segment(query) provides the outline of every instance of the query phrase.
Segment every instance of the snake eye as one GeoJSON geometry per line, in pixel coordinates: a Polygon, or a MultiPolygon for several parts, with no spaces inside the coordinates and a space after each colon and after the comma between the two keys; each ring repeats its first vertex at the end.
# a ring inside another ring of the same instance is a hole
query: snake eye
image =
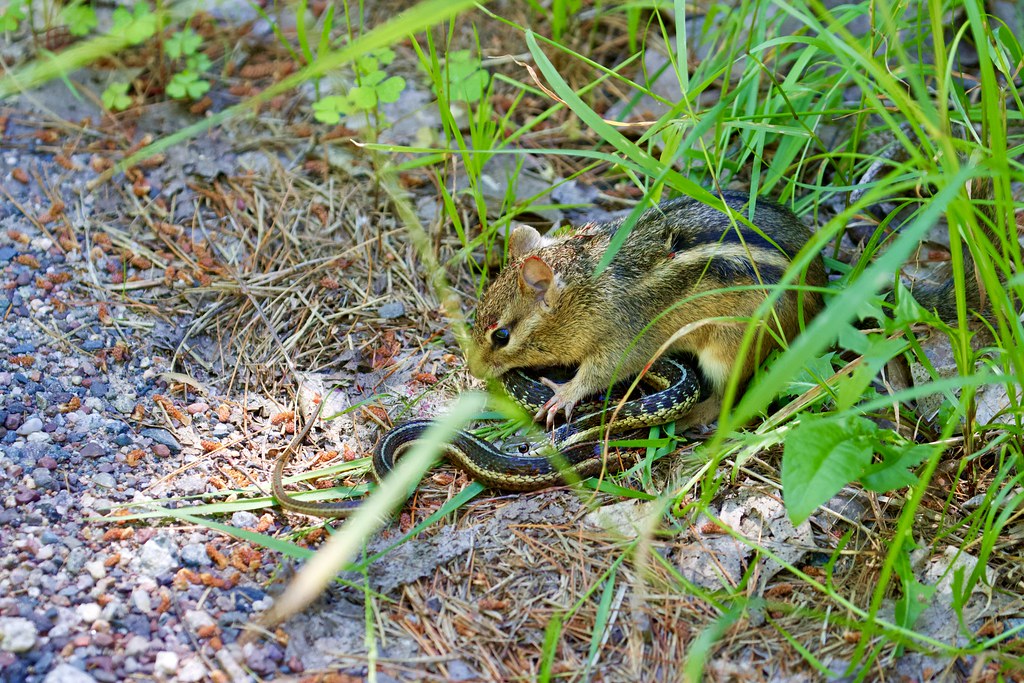
{"type": "Polygon", "coordinates": [[[491,336],[493,345],[498,348],[506,346],[510,340],[510,329],[504,327],[494,330],[491,336]]]}
{"type": "Polygon", "coordinates": [[[517,449],[520,454],[524,455],[530,452],[530,444],[526,442],[523,442],[519,444],[517,449]]]}

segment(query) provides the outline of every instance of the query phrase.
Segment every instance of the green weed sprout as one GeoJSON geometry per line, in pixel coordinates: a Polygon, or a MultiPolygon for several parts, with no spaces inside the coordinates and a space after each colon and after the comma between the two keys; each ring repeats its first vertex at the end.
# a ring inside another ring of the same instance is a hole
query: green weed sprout
{"type": "Polygon", "coordinates": [[[338,124],[342,116],[372,111],[381,103],[396,102],[407,85],[405,79],[399,76],[389,76],[383,68],[393,61],[395,54],[390,48],[358,58],[354,65],[357,84],[344,95],[336,95],[324,97],[314,103],[313,108],[315,120],[328,124],[338,124]]]}
{"type": "Polygon", "coordinates": [[[90,4],[83,2],[76,2],[67,5],[61,9],[60,16],[67,26],[69,32],[74,36],[80,37],[88,34],[97,27],[97,20],[94,8],[90,4]]]}
{"type": "Polygon", "coordinates": [[[111,111],[122,111],[130,107],[133,101],[131,97],[127,93],[130,84],[123,82],[114,82],[109,85],[101,95],[101,100],[105,108],[111,111]]]}

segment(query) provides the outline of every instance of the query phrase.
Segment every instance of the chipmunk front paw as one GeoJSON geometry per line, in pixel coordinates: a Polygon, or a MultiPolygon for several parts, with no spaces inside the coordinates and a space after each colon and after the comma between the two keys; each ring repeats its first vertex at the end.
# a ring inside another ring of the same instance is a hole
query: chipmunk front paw
{"type": "Polygon", "coordinates": [[[534,417],[535,422],[544,422],[548,430],[553,430],[555,419],[560,412],[564,411],[566,420],[571,420],[572,412],[580,399],[576,394],[575,386],[572,380],[562,383],[555,382],[546,378],[539,378],[542,383],[553,390],[554,394],[538,411],[534,417]]]}

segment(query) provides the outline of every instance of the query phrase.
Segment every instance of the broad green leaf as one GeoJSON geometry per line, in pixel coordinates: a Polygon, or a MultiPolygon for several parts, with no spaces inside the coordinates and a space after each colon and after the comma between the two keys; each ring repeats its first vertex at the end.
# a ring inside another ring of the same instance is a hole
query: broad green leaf
{"type": "Polygon", "coordinates": [[[183,98],[186,94],[186,84],[178,78],[180,74],[175,74],[175,75],[166,87],[165,91],[168,96],[174,99],[178,99],[183,98]]]}
{"type": "Polygon", "coordinates": [[[801,395],[807,391],[820,385],[821,382],[832,376],[835,372],[832,363],[835,352],[829,352],[808,362],[800,374],[787,384],[781,395],[793,397],[801,395]]]}
{"type": "Polygon", "coordinates": [[[849,483],[857,479],[870,464],[873,452],[872,438],[878,427],[867,419],[855,416],[842,418],[806,416],[794,427],[785,440],[782,469],[782,482],[786,507],[793,524],[801,524],[819,506],[827,501],[849,483]]]}
{"type": "Polygon", "coordinates": [[[907,325],[921,321],[932,321],[936,319],[935,314],[921,306],[913,297],[911,292],[901,284],[897,284],[896,291],[896,305],[893,313],[896,324],[900,326],[907,325]]]}
{"type": "Polygon", "coordinates": [[[451,100],[456,100],[471,103],[479,101],[484,93],[490,80],[490,76],[488,72],[482,69],[478,69],[466,77],[456,81],[452,79],[449,96],[451,100]]]}
{"type": "Polygon", "coordinates": [[[863,485],[870,490],[881,493],[908,486],[918,483],[918,479],[910,470],[918,465],[930,456],[932,452],[932,447],[927,445],[920,445],[900,446],[888,446],[882,451],[889,451],[882,462],[872,464],[860,479],[863,485]]]}
{"type": "Polygon", "coordinates": [[[868,335],[863,331],[853,326],[852,324],[843,322],[840,326],[837,341],[838,346],[855,352],[859,354],[865,354],[869,346],[868,335]]]}
{"type": "Polygon", "coordinates": [[[869,394],[869,388],[878,373],[886,363],[905,349],[907,343],[901,338],[892,338],[879,334],[869,334],[862,338],[868,343],[857,350],[863,356],[861,365],[853,372],[852,376],[838,386],[836,392],[837,397],[836,404],[837,410],[843,411],[856,404],[869,394]]]}
{"type": "Polygon", "coordinates": [[[210,84],[205,80],[200,78],[199,74],[186,69],[173,76],[166,89],[167,94],[174,98],[178,98],[187,97],[194,100],[199,98],[209,90],[210,84]]]}
{"type": "Polygon", "coordinates": [[[836,388],[836,411],[846,411],[858,402],[862,400],[877,374],[877,368],[871,363],[862,363],[844,381],[840,382],[836,388]]]}
{"type": "Polygon", "coordinates": [[[482,68],[480,60],[472,55],[471,50],[458,50],[448,54],[446,58],[446,70],[449,94],[449,99],[472,103],[480,100],[490,80],[489,72],[482,68]]]}
{"type": "Polygon", "coordinates": [[[1019,40],[1005,24],[1000,24],[996,31],[999,37],[999,44],[1010,54],[1010,60],[1012,64],[1019,64],[1024,58],[1024,52],[1022,52],[1021,45],[1018,41],[1019,40]]]}
{"type": "Polygon", "coordinates": [[[445,58],[445,65],[448,72],[452,78],[460,78],[470,73],[477,68],[479,68],[479,60],[473,59],[471,51],[467,49],[448,52],[445,58]]]}

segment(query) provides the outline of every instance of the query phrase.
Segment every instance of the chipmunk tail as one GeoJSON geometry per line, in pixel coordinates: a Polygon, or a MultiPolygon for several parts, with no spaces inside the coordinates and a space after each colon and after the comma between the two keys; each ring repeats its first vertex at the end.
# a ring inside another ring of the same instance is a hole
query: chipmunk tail
{"type": "MultiPolygon", "coordinates": [[[[929,277],[916,281],[908,288],[917,302],[926,309],[935,312],[940,319],[948,323],[955,323],[958,318],[955,271],[952,264],[948,263],[937,269],[929,277]]],[[[990,243],[999,244],[994,232],[998,227],[993,179],[989,177],[981,177],[969,182],[967,190],[977,211],[978,227],[990,243]]],[[[989,310],[989,303],[978,267],[968,245],[964,243],[962,252],[964,260],[964,277],[963,284],[967,310],[969,315],[977,314],[986,317],[989,310]]],[[[1009,224],[1015,224],[1011,215],[1009,224]]]]}

